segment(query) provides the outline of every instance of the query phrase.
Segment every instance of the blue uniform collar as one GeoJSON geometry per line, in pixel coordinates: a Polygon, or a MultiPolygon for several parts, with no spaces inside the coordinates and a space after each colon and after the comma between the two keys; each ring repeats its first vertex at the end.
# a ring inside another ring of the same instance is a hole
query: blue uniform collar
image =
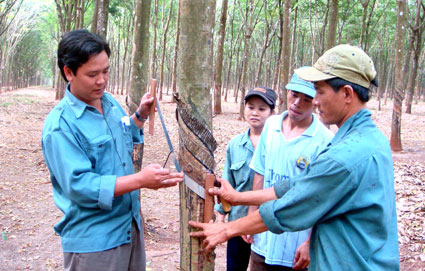
{"type": "Polygon", "coordinates": [[[242,145],[249,149],[253,151],[254,149],[252,145],[252,143],[249,137],[249,135],[250,129],[248,129],[243,135],[240,140],[239,143],[239,145],[242,145]]]}
{"type": "Polygon", "coordinates": [[[356,113],[346,120],[343,124],[338,130],[334,137],[330,143],[330,145],[336,144],[339,141],[343,138],[344,138],[347,133],[354,127],[356,127],[362,124],[366,121],[371,119],[371,112],[367,109],[361,109],[356,113]]]}
{"type": "MultiPolygon", "coordinates": [[[[87,108],[91,108],[95,109],[94,107],[89,105],[75,97],[70,91],[69,88],[70,84],[68,82],[65,93],[65,97],[68,104],[75,115],[77,119],[81,117],[86,109],[87,108]]],[[[110,106],[113,104],[109,101],[104,92],[104,94],[101,98],[101,100],[103,108],[104,113],[106,113],[110,106]]]]}
{"type": "MultiPolygon", "coordinates": [[[[305,136],[312,137],[317,133],[319,126],[318,120],[317,119],[313,113],[313,119],[311,125],[305,130],[301,136],[305,136]]],[[[279,118],[279,122],[271,122],[270,125],[272,129],[277,131],[281,132],[282,124],[282,123],[284,119],[288,114],[288,111],[286,111],[282,113],[279,118]]]]}

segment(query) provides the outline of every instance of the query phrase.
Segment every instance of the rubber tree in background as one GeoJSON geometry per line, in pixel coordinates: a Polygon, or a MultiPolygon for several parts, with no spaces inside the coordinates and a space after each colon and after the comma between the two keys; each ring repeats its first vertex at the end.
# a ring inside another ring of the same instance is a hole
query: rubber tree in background
{"type": "Polygon", "coordinates": [[[287,98],[286,91],[285,87],[289,81],[290,59],[290,18],[291,0],[284,0],[283,24],[283,42],[281,58],[280,80],[279,85],[279,113],[285,111],[287,108],[287,98]]]}
{"type": "Polygon", "coordinates": [[[326,42],[326,50],[330,49],[336,45],[336,36],[338,24],[338,0],[329,0],[329,6],[330,12],[328,30],[326,42]]]}
{"type": "Polygon", "coordinates": [[[404,85],[403,74],[407,71],[403,71],[403,67],[404,55],[405,51],[404,48],[404,44],[406,32],[406,0],[398,0],[397,5],[398,9],[397,14],[396,37],[395,70],[395,86],[393,102],[393,109],[392,118],[391,133],[390,144],[393,151],[402,151],[401,134],[401,125],[402,103],[403,98],[404,94],[404,85]]]}
{"type": "Polygon", "coordinates": [[[96,33],[103,37],[104,38],[106,38],[108,25],[109,4],[109,0],[95,0],[95,7],[93,13],[92,23],[91,28],[91,32],[96,33]]]}
{"type": "MultiPolygon", "coordinates": [[[[130,79],[130,87],[126,101],[127,107],[129,114],[133,114],[138,107],[141,99],[145,92],[148,81],[149,53],[149,26],[151,2],[150,0],[137,0],[136,5],[136,11],[133,35],[133,49],[131,66],[132,64],[130,79]]],[[[143,148],[142,144],[136,144],[133,156],[133,160],[136,172],[140,171],[142,162],[143,148]]]]}
{"type": "MultiPolygon", "coordinates": [[[[238,7],[240,10],[240,14],[242,15],[244,27],[244,49],[242,59],[242,67],[240,88],[240,92],[241,98],[239,102],[239,119],[244,119],[244,97],[246,92],[248,71],[248,67],[250,55],[250,40],[256,25],[257,25],[259,16],[264,5],[264,1],[261,1],[261,5],[259,8],[257,7],[259,2],[258,0],[251,0],[245,2],[245,10],[242,10],[241,3],[238,2],[238,7]]],[[[237,97],[235,94],[235,101],[237,97]]]]}
{"type": "Polygon", "coordinates": [[[222,78],[223,62],[224,43],[226,31],[227,12],[228,0],[224,0],[222,2],[222,7],[220,20],[220,24],[218,32],[217,56],[216,60],[214,78],[214,114],[222,114],[221,99],[222,78]]]}

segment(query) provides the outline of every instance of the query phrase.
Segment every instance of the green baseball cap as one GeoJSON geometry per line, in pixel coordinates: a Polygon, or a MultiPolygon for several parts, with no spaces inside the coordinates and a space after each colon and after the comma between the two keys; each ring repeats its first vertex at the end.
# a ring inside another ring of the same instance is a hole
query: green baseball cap
{"type": "Polygon", "coordinates": [[[327,80],[338,77],[347,81],[369,89],[371,82],[376,78],[376,71],[372,60],[361,48],[347,44],[343,44],[334,47],[325,52],[316,62],[312,67],[294,70],[299,77],[305,80],[314,82],[327,80]]]}

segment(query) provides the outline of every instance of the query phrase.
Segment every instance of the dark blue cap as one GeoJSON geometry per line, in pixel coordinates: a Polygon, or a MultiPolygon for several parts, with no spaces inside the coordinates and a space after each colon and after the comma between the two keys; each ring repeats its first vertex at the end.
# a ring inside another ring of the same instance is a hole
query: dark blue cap
{"type": "Polygon", "coordinates": [[[271,89],[266,87],[256,87],[256,88],[249,90],[244,99],[246,103],[246,101],[251,97],[254,96],[258,96],[264,100],[271,108],[273,110],[275,107],[277,96],[277,95],[274,90],[271,89]]]}

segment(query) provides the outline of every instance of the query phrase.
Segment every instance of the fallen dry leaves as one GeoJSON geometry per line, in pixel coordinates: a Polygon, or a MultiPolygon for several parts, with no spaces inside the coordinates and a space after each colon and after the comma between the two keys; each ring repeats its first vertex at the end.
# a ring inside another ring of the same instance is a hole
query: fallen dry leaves
{"type": "Polygon", "coordinates": [[[425,170],[422,163],[414,162],[408,163],[395,161],[395,186],[397,202],[399,241],[400,245],[405,246],[409,252],[409,254],[401,255],[400,260],[409,262],[420,261],[425,262],[425,183],[425,170]]]}

